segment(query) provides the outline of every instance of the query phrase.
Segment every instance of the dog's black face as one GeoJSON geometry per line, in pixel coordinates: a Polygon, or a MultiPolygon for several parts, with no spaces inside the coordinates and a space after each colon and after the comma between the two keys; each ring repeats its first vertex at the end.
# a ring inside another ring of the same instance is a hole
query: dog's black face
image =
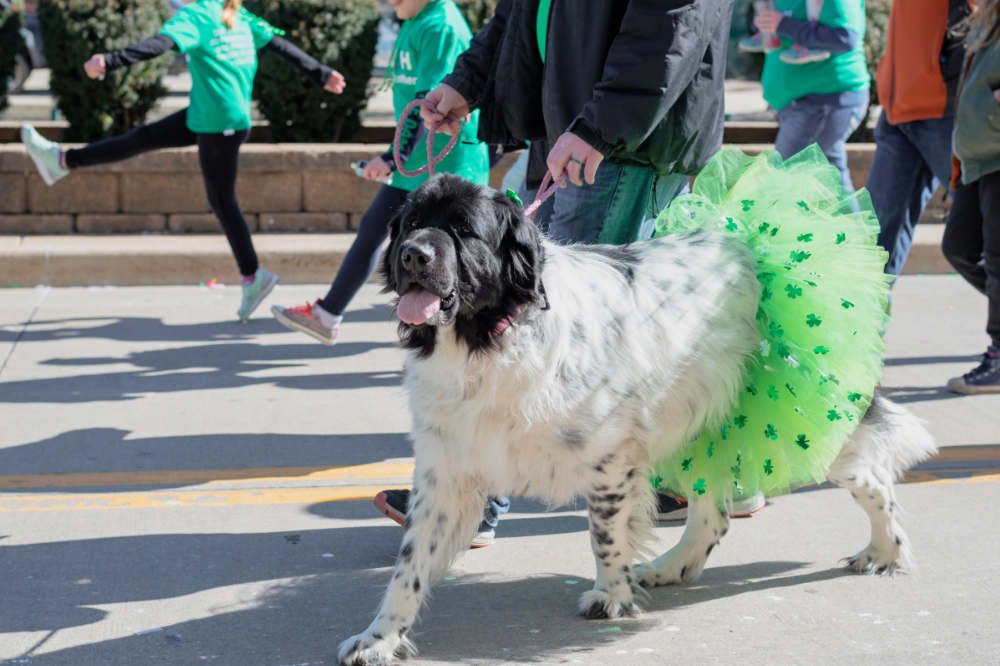
{"type": "Polygon", "coordinates": [[[390,244],[382,258],[382,271],[387,291],[398,293],[397,312],[400,318],[400,338],[405,347],[418,349],[422,355],[432,354],[439,329],[454,326],[455,334],[475,353],[495,345],[494,332],[501,321],[530,305],[545,302],[540,280],[543,255],[540,235],[532,222],[524,217],[519,207],[503,194],[471,183],[456,176],[442,175],[431,179],[411,194],[403,208],[390,224],[390,244]]]}

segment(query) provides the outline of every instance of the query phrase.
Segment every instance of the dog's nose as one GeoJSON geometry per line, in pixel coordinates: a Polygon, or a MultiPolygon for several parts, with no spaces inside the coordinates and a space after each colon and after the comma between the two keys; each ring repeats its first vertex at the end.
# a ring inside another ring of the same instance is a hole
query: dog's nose
{"type": "Polygon", "coordinates": [[[403,245],[401,252],[401,260],[405,268],[412,270],[423,268],[430,264],[434,259],[434,251],[432,246],[408,242],[403,245]]]}

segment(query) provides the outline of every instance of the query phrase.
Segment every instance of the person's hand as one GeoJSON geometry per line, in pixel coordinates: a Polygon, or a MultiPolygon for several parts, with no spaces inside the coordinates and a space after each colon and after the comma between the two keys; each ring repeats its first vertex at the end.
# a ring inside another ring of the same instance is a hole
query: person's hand
{"type": "Polygon", "coordinates": [[[377,156],[367,162],[364,168],[364,177],[369,180],[374,181],[380,181],[388,178],[391,173],[390,167],[381,156],[377,156]]]}
{"type": "Polygon", "coordinates": [[[604,158],[603,154],[579,137],[571,132],[565,132],[557,140],[547,156],[546,162],[554,182],[558,181],[562,174],[566,173],[570,181],[577,186],[582,186],[584,181],[593,185],[598,167],[604,158]]]}
{"type": "Polygon", "coordinates": [[[470,108],[466,99],[452,87],[446,84],[441,84],[428,93],[420,109],[421,118],[427,128],[431,129],[434,125],[440,123],[437,130],[452,135],[458,134],[462,128],[463,120],[470,114],[470,108]]]}
{"type": "Polygon", "coordinates": [[[993,90],[993,94],[994,100],[998,103],[996,104],[1000,104],[1000,88],[993,90]]]}
{"type": "Polygon", "coordinates": [[[346,83],[344,76],[334,69],[324,85],[324,89],[335,94],[340,94],[344,91],[346,83]]]}
{"type": "Polygon", "coordinates": [[[106,73],[106,61],[103,54],[94,54],[84,63],[83,67],[88,77],[92,79],[103,79],[106,73]]]}
{"type": "Polygon", "coordinates": [[[765,33],[776,33],[779,24],[785,16],[784,13],[773,10],[763,10],[754,16],[754,24],[757,29],[765,33]]]}

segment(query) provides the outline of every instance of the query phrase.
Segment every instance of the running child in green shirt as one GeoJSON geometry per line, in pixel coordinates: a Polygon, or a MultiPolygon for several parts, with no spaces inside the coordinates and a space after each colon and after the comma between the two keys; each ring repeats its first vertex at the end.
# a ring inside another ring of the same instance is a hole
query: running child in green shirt
{"type": "Polygon", "coordinates": [[[114,162],[156,149],[197,145],[208,201],[223,227],[242,276],[242,297],[237,316],[245,322],[278,282],[278,276],[259,266],[249,230],[238,203],[235,190],[240,146],[247,139],[251,125],[251,93],[258,62],[257,51],[268,48],[305,72],[314,83],[340,95],[346,82],[341,74],[315,60],[281,37],[282,32],[242,7],[242,0],[190,0],[165,24],[158,35],[118,51],[93,55],[83,66],[89,78],[101,79],[109,71],[156,57],[173,49],[187,56],[192,82],[189,107],[151,124],[140,127],[120,136],[99,141],[78,149],[67,149],[45,139],[30,124],[21,128],[22,141],[48,186],[66,176],[72,169],[114,162]]]}

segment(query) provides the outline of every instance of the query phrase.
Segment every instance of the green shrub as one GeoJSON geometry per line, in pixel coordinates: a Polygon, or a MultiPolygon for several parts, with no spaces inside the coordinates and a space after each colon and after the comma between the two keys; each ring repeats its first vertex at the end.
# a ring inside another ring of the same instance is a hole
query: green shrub
{"type": "Polygon", "coordinates": [[[92,54],[107,52],[124,47],[156,34],[170,14],[167,0],[42,0],[39,11],[45,55],[51,68],[51,88],[63,117],[71,124],[66,138],[73,140],[92,140],[110,134],[119,134],[142,123],[149,112],[166,92],[160,81],[170,62],[170,55],[110,72],[102,81],[89,79],[81,66],[92,54]]]}
{"type": "Polygon", "coordinates": [[[0,8],[0,112],[7,107],[8,80],[15,74],[17,54],[22,50],[23,42],[19,30],[22,24],[22,13],[13,10],[0,8]]]}
{"type": "Polygon", "coordinates": [[[246,3],[247,8],[273,25],[287,31],[284,37],[321,62],[341,72],[347,80],[347,87],[341,95],[334,95],[312,84],[296,69],[274,54],[265,54],[261,59],[254,88],[254,95],[260,111],[270,122],[272,138],[277,141],[339,141],[351,138],[360,126],[360,113],[366,106],[371,93],[369,86],[377,37],[379,14],[375,0],[339,0],[334,3],[324,0],[256,0],[246,3]]]}
{"type": "Polygon", "coordinates": [[[474,34],[478,32],[492,16],[496,8],[497,0],[455,0],[456,4],[464,16],[474,34]]]}

